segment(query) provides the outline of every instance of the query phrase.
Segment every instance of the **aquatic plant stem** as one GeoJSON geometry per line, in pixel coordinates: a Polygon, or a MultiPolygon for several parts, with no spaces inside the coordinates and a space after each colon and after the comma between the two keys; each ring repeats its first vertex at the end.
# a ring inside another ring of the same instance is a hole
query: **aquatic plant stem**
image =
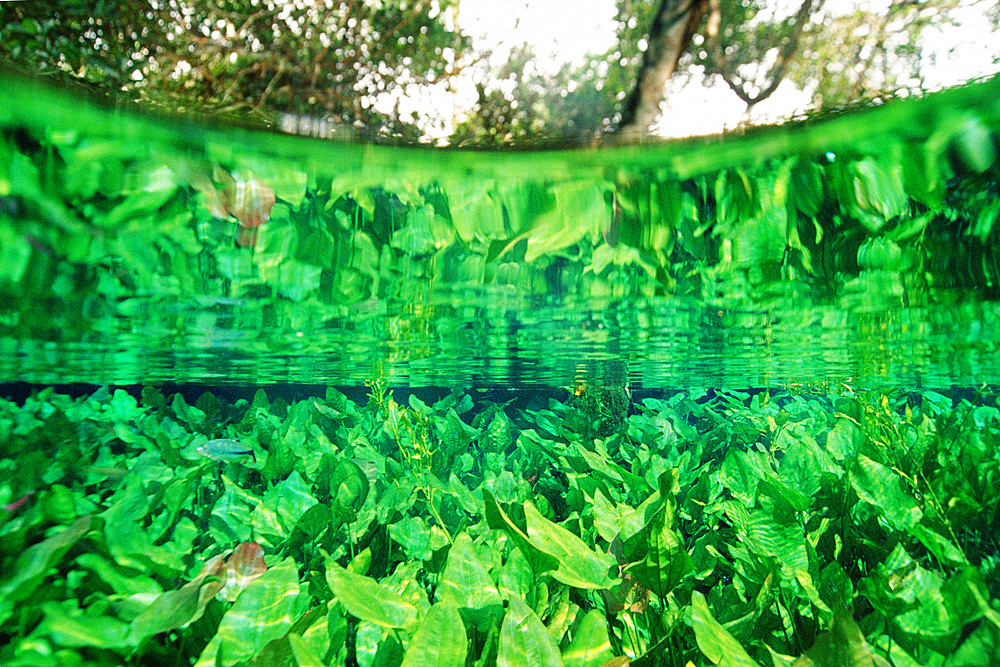
{"type": "Polygon", "coordinates": [[[926,488],[933,507],[940,517],[942,522],[945,526],[953,543],[961,554],[967,565],[969,561],[959,541],[951,523],[944,511],[943,505],[940,502],[932,486],[922,471],[918,471],[921,480],[926,488]]]}
{"type": "Polygon", "coordinates": [[[386,391],[383,379],[377,379],[366,383],[371,389],[369,402],[374,404],[385,419],[390,434],[397,446],[404,461],[417,481],[417,490],[422,493],[430,513],[447,538],[449,543],[453,545],[453,538],[434,504],[434,489],[427,481],[426,476],[431,467],[431,462],[434,452],[430,447],[428,441],[429,436],[425,417],[411,409],[401,408],[386,391]],[[400,427],[401,422],[409,439],[412,452],[404,444],[400,427]]]}
{"type": "Polygon", "coordinates": [[[625,633],[629,643],[632,657],[637,657],[641,655],[639,643],[638,632],[631,614],[627,612],[623,612],[622,617],[625,633]]]}

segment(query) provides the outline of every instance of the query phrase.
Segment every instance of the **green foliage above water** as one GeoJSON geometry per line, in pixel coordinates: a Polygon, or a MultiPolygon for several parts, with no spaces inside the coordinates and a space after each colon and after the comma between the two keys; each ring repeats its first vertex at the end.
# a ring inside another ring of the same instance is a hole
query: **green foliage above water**
{"type": "Polygon", "coordinates": [[[401,405],[380,381],[364,406],[335,391],[289,404],[263,393],[229,406],[206,394],[194,404],[146,388],[140,401],[118,389],[74,400],[46,389],[21,405],[0,403],[0,660],[5,665],[119,664],[418,665],[770,665],[963,665],[1000,651],[1000,552],[996,528],[1000,510],[1000,413],[994,399],[956,400],[931,392],[910,397],[870,394],[809,395],[684,392],[630,403],[615,429],[573,397],[536,396],[517,405],[480,403],[459,392],[427,404],[414,396],[401,405]],[[239,440],[255,453],[253,459],[213,460],[197,451],[216,438],[239,440]]]}
{"type": "Polygon", "coordinates": [[[391,87],[428,85],[447,75],[469,42],[445,17],[454,10],[450,0],[415,5],[405,2],[328,2],[322,6],[266,0],[215,2],[155,3],[138,0],[117,1],[65,0],[58,2],[8,4],[0,8],[0,52],[5,60],[26,70],[85,85],[107,94],[137,99],[159,109],[213,112],[221,117],[250,119],[259,124],[272,124],[284,113],[321,117],[350,135],[362,127],[366,133],[415,140],[422,132],[398,113],[381,114],[372,108],[376,96],[391,87]]]}

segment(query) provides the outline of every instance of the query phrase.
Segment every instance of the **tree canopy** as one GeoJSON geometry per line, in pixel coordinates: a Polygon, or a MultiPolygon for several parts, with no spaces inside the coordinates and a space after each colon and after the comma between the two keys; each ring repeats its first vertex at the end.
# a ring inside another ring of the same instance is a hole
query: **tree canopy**
{"type": "Polygon", "coordinates": [[[121,0],[65,0],[58,2],[3,3],[0,30],[0,52],[10,60],[37,71],[79,81],[172,109],[215,112],[271,122],[281,113],[302,114],[326,118],[373,133],[387,133],[415,139],[413,123],[402,122],[398,114],[381,114],[373,109],[373,98],[388,88],[432,83],[453,74],[456,57],[468,47],[468,39],[445,18],[456,2],[452,0],[435,0],[431,2],[330,0],[316,3],[304,0],[121,0]]]}
{"type": "MultiPolygon", "coordinates": [[[[627,140],[643,137],[657,118],[661,101],[677,80],[725,81],[734,92],[733,103],[750,107],[768,97],[785,80],[810,94],[816,111],[921,89],[926,30],[955,20],[960,12],[984,0],[891,0],[880,7],[845,11],[842,3],[809,0],[617,0],[615,47],[552,74],[531,66],[535,56],[529,44],[514,50],[508,63],[497,71],[456,21],[458,0],[292,0],[122,0],[63,0],[59,2],[4,3],[0,8],[0,53],[11,63],[170,109],[205,111],[273,124],[284,113],[320,118],[352,129],[353,136],[418,141],[431,126],[451,126],[451,144],[503,145],[517,142],[611,137],[627,140]],[[430,86],[445,86],[461,75],[471,78],[478,92],[471,109],[457,111],[430,104],[417,115],[400,108],[400,100],[430,86]]],[[[994,24],[1000,17],[1000,9],[988,9],[994,24]]]]}
{"type": "MultiPolygon", "coordinates": [[[[459,141],[500,144],[538,137],[555,139],[616,134],[620,140],[641,138],[658,117],[660,101],[681,83],[708,83],[721,78],[734,91],[733,103],[751,107],[767,98],[785,79],[810,94],[814,111],[819,112],[924,89],[921,67],[928,49],[924,41],[929,29],[955,23],[962,10],[985,5],[979,0],[892,0],[881,7],[844,10],[844,3],[814,0],[617,0],[617,43],[606,52],[547,77],[518,66],[491,79],[483,73],[478,103],[454,137],[459,141]]],[[[986,8],[994,27],[1000,19],[1000,8],[986,8]]]]}

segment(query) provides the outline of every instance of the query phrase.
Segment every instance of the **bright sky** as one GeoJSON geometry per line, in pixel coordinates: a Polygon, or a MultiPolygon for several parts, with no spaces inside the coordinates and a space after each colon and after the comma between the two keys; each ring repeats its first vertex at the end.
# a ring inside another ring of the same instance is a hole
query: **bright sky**
{"type": "MultiPolygon", "coordinates": [[[[492,50],[491,66],[500,67],[506,61],[508,49],[526,42],[535,46],[540,68],[555,71],[562,63],[582,59],[588,52],[601,53],[614,44],[614,0],[548,0],[531,2],[511,0],[461,0],[458,16],[458,24],[474,38],[474,47],[492,50]]],[[[928,44],[934,51],[933,59],[923,67],[930,88],[965,82],[969,78],[997,71],[991,60],[996,54],[996,35],[991,34],[984,14],[987,2],[962,9],[960,26],[943,28],[928,34],[928,44]]],[[[685,136],[719,132],[744,120],[743,106],[725,84],[707,88],[698,84],[689,85],[672,95],[655,130],[662,136],[685,136]]],[[[772,97],[754,108],[753,121],[786,117],[803,108],[809,97],[785,81],[772,97]]],[[[453,104],[459,109],[474,92],[470,81],[458,85],[453,104]]],[[[823,8],[830,11],[849,11],[860,0],[827,0],[823,8]]],[[[889,0],[862,3],[871,11],[889,0]]]]}

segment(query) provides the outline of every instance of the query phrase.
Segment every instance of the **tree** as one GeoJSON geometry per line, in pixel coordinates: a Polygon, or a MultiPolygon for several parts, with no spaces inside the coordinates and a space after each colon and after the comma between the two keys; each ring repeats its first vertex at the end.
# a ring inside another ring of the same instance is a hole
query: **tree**
{"type": "Polygon", "coordinates": [[[374,110],[375,98],[390,89],[436,82],[453,74],[455,62],[467,46],[467,38],[442,19],[455,0],[389,1],[361,0],[329,0],[323,4],[304,0],[124,0],[120,2],[67,0],[60,2],[3,3],[0,25],[0,54],[13,62],[107,90],[121,90],[132,97],[173,109],[207,111],[273,122],[279,112],[319,116],[374,132],[419,136],[419,130],[393,114],[374,110]]]}
{"type": "MultiPolygon", "coordinates": [[[[453,144],[505,145],[519,142],[632,140],[643,137],[657,118],[664,95],[679,80],[724,81],[748,109],[768,97],[786,80],[812,95],[814,109],[823,110],[921,88],[922,38],[929,27],[952,21],[960,10],[987,0],[891,0],[878,12],[859,2],[853,10],[822,0],[617,0],[618,45],[606,52],[552,74],[534,68],[531,48],[518,48],[501,71],[490,71],[487,58],[471,52],[469,41],[450,17],[459,0],[224,0],[64,0],[60,1],[0,3],[0,56],[28,68],[172,109],[206,111],[271,123],[282,113],[320,117],[351,128],[354,136],[418,140],[430,125],[451,122],[437,109],[428,109],[421,118],[409,118],[397,102],[410,93],[473,72],[478,99],[450,137],[453,144]]],[[[992,6],[990,17],[1000,22],[1000,11],[992,6]]]]}
{"type": "MultiPolygon", "coordinates": [[[[766,99],[786,80],[812,95],[816,112],[922,88],[920,70],[923,59],[922,38],[928,28],[954,21],[959,11],[982,0],[893,0],[880,12],[859,8],[844,12],[843,3],[826,3],[822,0],[619,0],[617,7],[618,44],[606,53],[593,56],[588,62],[548,78],[522,66],[487,84],[487,72],[481,75],[481,95],[467,125],[459,128],[457,140],[478,117],[491,117],[500,122],[489,126],[493,136],[525,141],[538,136],[576,140],[602,135],[604,140],[629,141],[644,137],[659,116],[660,104],[678,80],[724,81],[748,109],[766,99]],[[589,125],[578,109],[585,107],[602,111],[589,125]],[[491,104],[509,108],[509,114],[491,114],[491,104]],[[557,112],[566,110],[573,115],[573,123],[565,122],[557,112]],[[519,96],[527,91],[533,91],[525,104],[519,96]]],[[[993,9],[992,21],[1000,20],[1000,10],[993,9]]]]}
{"type": "MultiPolygon", "coordinates": [[[[924,51],[922,36],[929,27],[954,22],[959,11],[983,0],[892,0],[881,12],[867,8],[867,3],[857,3],[855,8],[845,12],[841,3],[826,7],[824,0],[789,0],[785,2],[754,0],[662,0],[648,22],[652,26],[642,54],[635,85],[624,102],[616,134],[625,139],[643,135],[656,118],[665,82],[679,71],[701,70],[706,81],[717,78],[725,82],[748,110],[774,93],[780,83],[786,79],[812,94],[814,108],[819,111],[922,88],[920,74],[924,51]]],[[[639,56],[628,56],[630,44],[637,43],[634,28],[641,4],[623,0],[619,5],[620,44],[615,55],[623,54],[634,62],[639,56]]]]}
{"type": "Polygon", "coordinates": [[[710,0],[662,0],[652,20],[648,34],[647,47],[644,51],[635,84],[624,102],[621,119],[615,132],[628,141],[645,135],[658,115],[666,83],[676,71],[681,58],[688,51],[710,0]]]}

